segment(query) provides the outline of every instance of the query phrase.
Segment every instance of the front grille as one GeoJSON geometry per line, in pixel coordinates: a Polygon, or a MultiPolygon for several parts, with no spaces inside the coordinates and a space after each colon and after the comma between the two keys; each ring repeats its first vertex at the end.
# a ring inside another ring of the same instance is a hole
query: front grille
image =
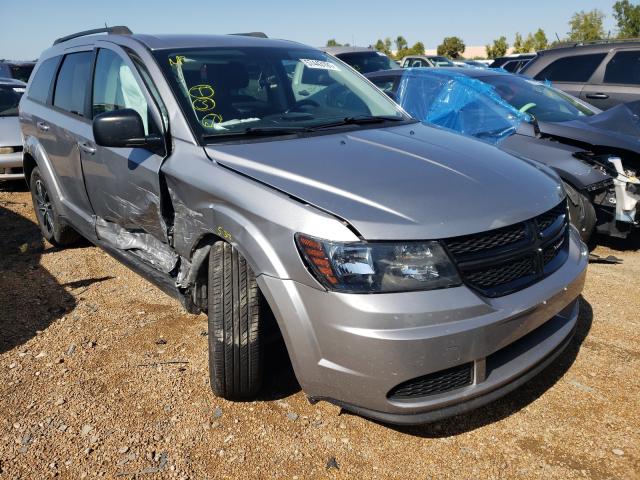
{"type": "Polygon", "coordinates": [[[465,283],[487,297],[498,297],[512,293],[536,282],[559,268],[568,257],[568,214],[565,200],[553,208],[532,219],[511,226],[467,236],[450,238],[443,241],[457,266],[465,283]]]}
{"type": "Polygon", "coordinates": [[[460,388],[472,384],[472,379],[473,363],[469,363],[436,372],[401,383],[389,391],[388,398],[394,400],[400,400],[417,398],[446,392],[460,388]]]}

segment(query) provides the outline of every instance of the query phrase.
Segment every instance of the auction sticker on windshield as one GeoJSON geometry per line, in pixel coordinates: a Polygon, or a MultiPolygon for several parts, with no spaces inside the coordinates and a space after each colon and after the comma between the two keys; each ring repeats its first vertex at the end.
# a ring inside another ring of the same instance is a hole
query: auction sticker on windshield
{"type": "Polygon", "coordinates": [[[308,59],[299,59],[303,64],[309,68],[316,69],[331,70],[336,71],[340,71],[337,65],[330,62],[318,60],[308,59]]]}

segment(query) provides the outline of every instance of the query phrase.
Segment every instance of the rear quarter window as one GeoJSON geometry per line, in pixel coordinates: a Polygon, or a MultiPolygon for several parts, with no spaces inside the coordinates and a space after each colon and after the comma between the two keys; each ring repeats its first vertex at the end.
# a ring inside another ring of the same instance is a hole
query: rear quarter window
{"type": "Polygon", "coordinates": [[[54,78],[60,59],[60,56],[47,59],[40,64],[35,73],[27,94],[28,98],[43,103],[47,102],[54,78]]]}
{"type": "Polygon", "coordinates": [[[555,60],[534,77],[538,80],[546,80],[562,82],[587,82],[605,57],[607,53],[592,54],[569,56],[555,60]]]}

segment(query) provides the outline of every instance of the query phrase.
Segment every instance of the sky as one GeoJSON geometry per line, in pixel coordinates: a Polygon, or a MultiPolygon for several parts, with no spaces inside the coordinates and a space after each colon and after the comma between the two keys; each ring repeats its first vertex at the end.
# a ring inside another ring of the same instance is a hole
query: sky
{"type": "Polygon", "coordinates": [[[0,58],[34,59],[58,37],[79,31],[109,25],[126,25],[135,33],[225,33],[262,31],[271,37],[288,39],[315,46],[324,45],[329,38],[362,46],[373,44],[378,38],[404,36],[410,45],[421,40],[427,49],[435,48],[445,36],[460,36],[467,45],[484,45],[504,34],[511,44],[516,31],[525,34],[543,27],[549,40],[566,34],[570,17],[577,11],[598,8],[606,14],[604,30],[614,33],[615,23],[612,13],[613,0],[539,0],[533,1],[511,0],[403,0],[399,1],[361,0],[271,1],[237,0],[232,1],[200,0],[104,0],[99,2],[92,0],[0,0],[0,58]]]}

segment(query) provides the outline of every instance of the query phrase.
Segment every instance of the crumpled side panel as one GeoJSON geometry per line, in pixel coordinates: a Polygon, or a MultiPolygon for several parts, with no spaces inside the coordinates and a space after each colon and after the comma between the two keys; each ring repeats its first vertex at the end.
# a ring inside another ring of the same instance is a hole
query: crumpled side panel
{"type": "Polygon", "coordinates": [[[529,120],[529,116],[519,111],[507,103],[495,92],[491,86],[477,80],[455,72],[430,68],[406,69],[399,83],[397,94],[398,103],[411,115],[419,120],[453,130],[459,133],[472,136],[494,144],[515,133],[521,122],[529,120]]]}
{"type": "Polygon", "coordinates": [[[178,263],[179,257],[171,248],[153,236],[143,232],[133,232],[125,229],[117,224],[98,218],[95,225],[96,231],[98,238],[121,250],[126,250],[139,256],[165,273],[169,273],[174,270],[178,263]]]}

